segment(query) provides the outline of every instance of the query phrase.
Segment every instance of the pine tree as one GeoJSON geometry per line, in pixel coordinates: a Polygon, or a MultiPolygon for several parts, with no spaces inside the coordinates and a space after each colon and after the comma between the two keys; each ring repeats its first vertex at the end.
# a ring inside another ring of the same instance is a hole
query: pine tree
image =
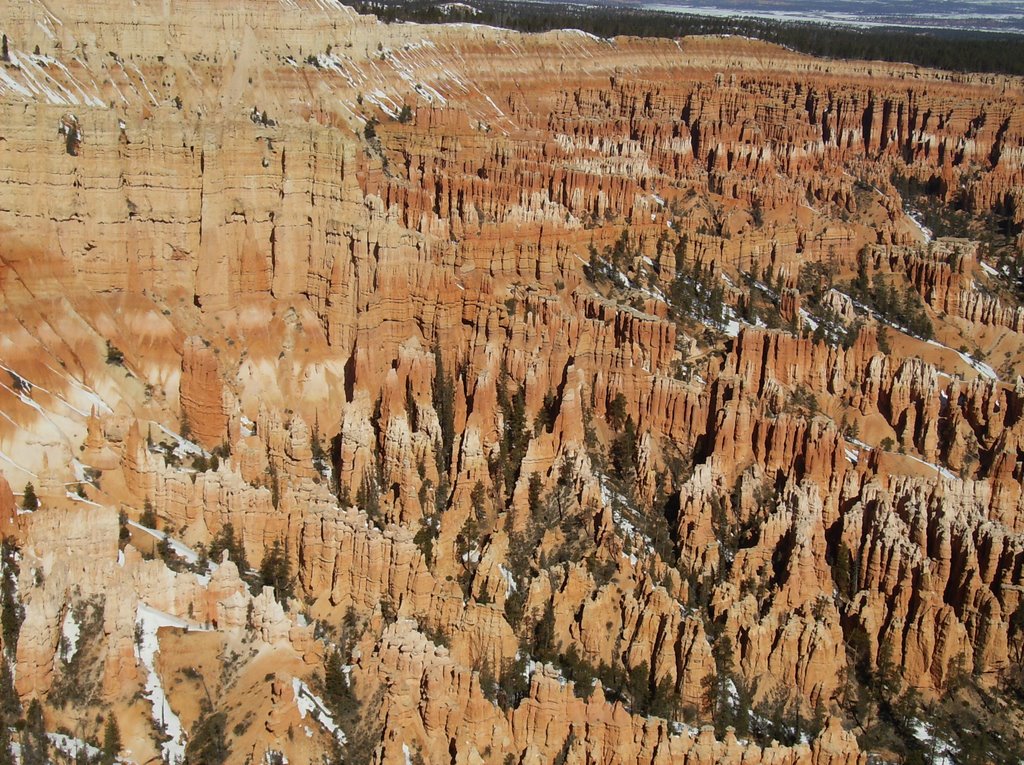
{"type": "Polygon", "coordinates": [[[17,550],[11,537],[3,540],[0,550],[2,550],[3,576],[0,582],[0,628],[2,632],[4,647],[11,658],[15,655],[21,627],[24,619],[24,607],[18,602],[16,585],[19,573],[19,567],[16,554],[17,550]]]}
{"type": "Polygon", "coordinates": [[[455,402],[454,387],[446,372],[442,355],[439,345],[435,343],[433,351],[435,360],[435,370],[432,395],[434,408],[437,413],[441,430],[442,441],[440,451],[437,457],[438,463],[438,473],[447,475],[451,462],[454,440],[454,406],[455,402]]]}
{"type": "Polygon", "coordinates": [[[635,478],[636,464],[636,429],[631,416],[627,416],[622,431],[613,443],[610,454],[612,465],[618,478],[631,485],[635,478]]]}
{"type": "Polygon", "coordinates": [[[541,499],[543,484],[540,474],[535,472],[530,475],[528,486],[528,503],[531,516],[536,517],[539,515],[542,508],[541,503],[541,499]]]}
{"type": "Polygon", "coordinates": [[[48,765],[48,742],[46,734],[42,707],[38,699],[34,698],[27,709],[26,720],[21,739],[22,765],[48,765]]]}
{"type": "Polygon", "coordinates": [[[606,416],[609,425],[615,430],[620,430],[625,421],[627,414],[627,402],[623,393],[619,392],[608,406],[606,416]]]}
{"type": "Polygon", "coordinates": [[[634,712],[642,714],[647,713],[651,695],[650,690],[650,670],[647,662],[642,662],[628,672],[628,690],[634,712]]]}
{"type": "Polygon", "coordinates": [[[866,299],[871,293],[871,280],[868,271],[867,255],[863,251],[858,258],[858,264],[857,275],[851,287],[851,292],[858,298],[862,300],[866,299]]]}
{"type": "Polygon", "coordinates": [[[122,747],[121,736],[118,724],[115,716],[111,713],[107,718],[104,729],[103,743],[101,753],[101,765],[113,765],[122,747]]]}
{"type": "Polygon", "coordinates": [[[356,496],[356,506],[364,511],[373,524],[380,526],[382,521],[380,506],[380,492],[376,479],[368,469],[364,474],[356,496]]]}
{"type": "Polygon", "coordinates": [[[11,740],[7,720],[2,716],[0,716],[0,765],[15,765],[15,760],[11,750],[11,740]]]}
{"type": "Polygon", "coordinates": [[[293,596],[294,586],[291,578],[288,560],[280,540],[275,540],[270,548],[265,554],[261,564],[259,580],[262,586],[269,586],[273,588],[276,599],[284,603],[293,596]]]}
{"type": "Polygon", "coordinates": [[[540,660],[550,662],[556,660],[558,652],[555,640],[554,624],[555,620],[552,601],[546,603],[544,613],[534,626],[534,650],[540,660]]]}
{"type": "Polygon", "coordinates": [[[215,562],[220,563],[223,552],[227,552],[230,560],[235,563],[241,574],[245,573],[249,568],[244,546],[236,537],[232,522],[228,522],[210,544],[209,557],[215,562]]]}
{"type": "Polygon", "coordinates": [[[141,525],[148,528],[157,529],[158,527],[158,518],[155,512],[155,510],[149,498],[147,497],[144,502],[144,508],[139,521],[141,525]]]}
{"type": "Polygon", "coordinates": [[[33,484],[30,482],[25,485],[24,489],[22,505],[23,509],[30,511],[35,511],[38,507],[38,501],[33,484]]]}
{"type": "Polygon", "coordinates": [[[6,657],[0,655],[0,716],[7,720],[15,720],[21,715],[22,711],[20,700],[15,690],[10,665],[6,657]]]}

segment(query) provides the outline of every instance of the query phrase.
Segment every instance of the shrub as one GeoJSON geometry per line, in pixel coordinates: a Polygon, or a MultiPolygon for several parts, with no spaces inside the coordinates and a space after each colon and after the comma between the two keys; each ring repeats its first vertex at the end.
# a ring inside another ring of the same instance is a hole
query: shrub
{"type": "Polygon", "coordinates": [[[124,362],[124,353],[108,340],[106,342],[106,364],[123,366],[124,362]]]}

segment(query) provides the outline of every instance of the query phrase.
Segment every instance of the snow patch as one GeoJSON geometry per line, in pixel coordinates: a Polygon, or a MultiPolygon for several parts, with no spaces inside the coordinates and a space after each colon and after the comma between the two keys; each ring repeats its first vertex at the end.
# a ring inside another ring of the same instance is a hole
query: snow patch
{"type": "Polygon", "coordinates": [[[998,375],[990,365],[974,359],[969,355],[961,351],[950,348],[934,340],[928,340],[929,344],[952,351],[962,358],[962,360],[984,377],[993,380],[998,380],[998,375]]]}
{"type": "Polygon", "coordinates": [[[180,720],[170,706],[155,667],[155,656],[159,651],[158,630],[162,627],[189,628],[188,622],[180,618],[154,609],[144,604],[139,604],[136,621],[138,638],[135,647],[136,656],[146,669],[145,695],[152,705],[152,714],[155,725],[169,737],[161,746],[164,761],[176,765],[184,762],[185,750],[185,734],[180,720]]]}
{"type": "Polygon", "coordinates": [[[103,507],[103,505],[81,496],[75,492],[66,491],[66,497],[74,501],[79,502],[96,507],[103,507]]]}
{"type": "Polygon", "coordinates": [[[955,755],[959,754],[956,748],[941,739],[937,739],[927,724],[919,720],[914,720],[912,727],[912,732],[915,738],[931,751],[931,762],[935,765],[956,765],[955,755]]]}
{"type": "Polygon", "coordinates": [[[307,714],[311,715],[318,723],[334,736],[343,745],[346,741],[346,736],[339,726],[335,723],[325,703],[316,695],[310,689],[304,682],[297,678],[293,678],[292,684],[297,706],[301,719],[305,719],[307,714]]]}
{"type": "Polygon", "coordinates": [[[924,225],[921,213],[911,209],[904,210],[908,218],[913,222],[920,232],[925,243],[931,242],[933,238],[933,232],[924,225]]]}
{"type": "Polygon", "coordinates": [[[506,598],[518,590],[513,574],[506,568],[503,565],[499,564],[499,570],[506,583],[506,598]]]}
{"type": "Polygon", "coordinates": [[[153,423],[161,430],[175,441],[176,445],[173,451],[180,458],[187,456],[203,456],[209,458],[211,455],[197,444],[172,431],[166,427],[159,423],[153,423]]]}
{"type": "Polygon", "coordinates": [[[80,633],[80,628],[75,619],[73,610],[69,608],[62,625],[62,634],[61,657],[67,664],[71,661],[77,652],[80,633]]]}
{"type": "Polygon", "coordinates": [[[66,735],[57,733],[46,733],[47,737],[55,748],[62,752],[65,755],[73,759],[77,757],[80,752],[84,752],[88,756],[90,760],[98,758],[101,753],[99,749],[90,745],[81,739],[66,735]]]}
{"type": "Polygon", "coordinates": [[[936,474],[947,480],[959,480],[957,476],[948,469],[934,463],[931,463],[912,455],[907,454],[907,457],[936,471],[936,474]]]}
{"type": "MultiPolygon", "coordinates": [[[[166,540],[174,552],[181,558],[191,565],[195,565],[199,561],[199,556],[197,552],[182,542],[158,530],[152,529],[144,526],[135,521],[129,520],[127,525],[147,533],[160,540],[166,540]]],[[[211,561],[210,565],[212,569],[216,570],[216,564],[211,561]]]]}

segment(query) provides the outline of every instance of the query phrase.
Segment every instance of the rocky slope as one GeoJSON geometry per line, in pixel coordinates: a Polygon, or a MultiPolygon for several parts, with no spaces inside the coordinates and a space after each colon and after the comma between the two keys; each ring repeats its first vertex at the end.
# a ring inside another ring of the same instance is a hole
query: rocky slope
{"type": "Polygon", "coordinates": [[[1024,255],[1024,84],[1018,78],[953,74],[885,63],[820,61],[748,39],[600,40],[571,30],[529,36],[474,25],[384,25],[328,0],[108,3],[2,2],[7,55],[0,65],[0,520],[5,538],[3,714],[31,753],[39,729],[101,744],[106,718],[118,720],[124,760],[208,762],[755,762],[835,764],[932,755],[998,760],[1019,751],[1024,541],[1024,316],[1010,272],[1024,255]],[[961,236],[934,238],[919,222],[924,205],[961,220],[961,236]],[[943,722],[949,703],[966,708],[956,732],[943,722]]]}

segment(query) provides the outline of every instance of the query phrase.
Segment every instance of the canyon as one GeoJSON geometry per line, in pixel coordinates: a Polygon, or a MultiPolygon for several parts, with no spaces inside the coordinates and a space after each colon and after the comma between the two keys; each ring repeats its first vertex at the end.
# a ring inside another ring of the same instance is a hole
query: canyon
{"type": "Polygon", "coordinates": [[[833,765],[888,761],[1016,762],[1023,755],[1024,641],[1024,79],[1007,75],[955,73],[902,64],[817,59],[746,37],[599,38],[571,29],[529,35],[475,24],[385,24],[331,0],[0,1],[5,46],[0,68],[0,519],[5,541],[0,726],[28,752],[41,729],[53,762],[100,754],[108,721],[117,720],[121,762],[779,763],[833,765]],[[941,234],[923,225],[925,208],[960,224],[941,234]]]}

